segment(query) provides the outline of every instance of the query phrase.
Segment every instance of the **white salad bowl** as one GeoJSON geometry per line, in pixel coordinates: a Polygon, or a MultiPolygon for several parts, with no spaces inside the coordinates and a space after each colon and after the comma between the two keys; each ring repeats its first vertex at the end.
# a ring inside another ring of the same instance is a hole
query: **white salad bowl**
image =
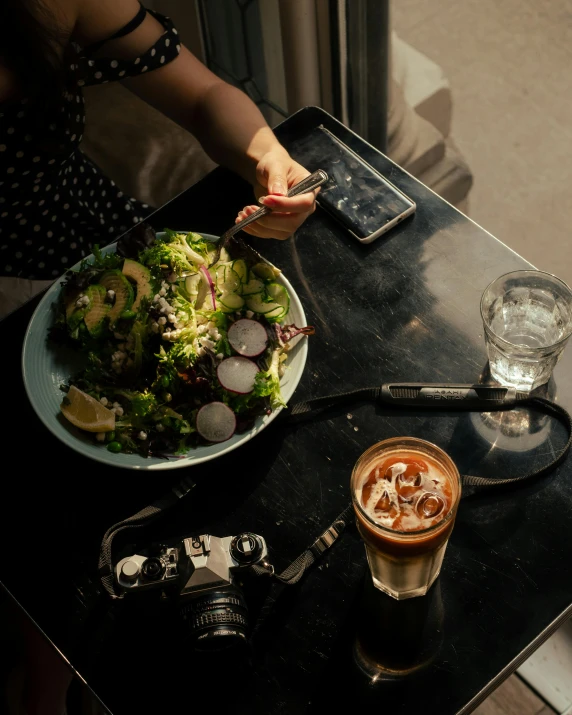
{"type": "MultiPolygon", "coordinates": [[[[168,459],[156,457],[144,457],[138,454],[110,453],[104,445],[97,445],[91,436],[73,426],[61,415],[60,406],[64,394],[59,386],[67,382],[80,366],[77,353],[48,341],[48,335],[54,319],[61,283],[60,278],[49,288],[31,317],[24,342],[22,356],[22,369],[25,388],[33,409],[47,428],[66,445],[85,456],[105,464],[129,469],[152,470],[163,470],[187,467],[212,460],[236,449],[265,429],[276,417],[282,408],[274,409],[270,415],[258,418],[251,429],[241,434],[235,434],[228,441],[191,449],[184,457],[168,459]]],[[[282,395],[286,404],[290,400],[302,376],[307,357],[307,337],[299,336],[294,339],[285,364],[286,370],[280,381],[282,395]]],[[[290,308],[284,322],[302,327],[306,325],[306,319],[302,305],[292,286],[284,276],[280,275],[276,280],[286,287],[290,296],[290,308]]],[[[105,254],[114,251],[117,245],[112,244],[101,250],[105,254]]],[[[208,239],[216,242],[217,237],[207,234],[201,234],[208,239]]],[[[79,269],[79,262],[73,269],[79,269]]]]}

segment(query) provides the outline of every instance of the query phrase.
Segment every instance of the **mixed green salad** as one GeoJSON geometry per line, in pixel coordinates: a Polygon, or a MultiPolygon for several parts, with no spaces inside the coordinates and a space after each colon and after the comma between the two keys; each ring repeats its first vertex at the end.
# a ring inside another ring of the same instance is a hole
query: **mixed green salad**
{"type": "MultiPolygon", "coordinates": [[[[98,421],[73,422],[92,434],[95,441],[111,451],[167,457],[181,456],[197,446],[224,441],[251,428],[256,419],[284,405],[279,385],[291,339],[300,334],[313,334],[313,328],[285,325],[291,297],[277,278],[280,272],[239,241],[221,252],[217,261],[215,244],[196,234],[167,230],[157,235],[147,224],[140,224],[118,242],[116,251],[104,254],[99,250],[65,276],[50,341],[69,344],[85,355],[85,367],[61,388],[70,395],[82,394],[87,402],[97,401],[98,421]]],[[[61,411],[69,419],[70,399],[64,396],[61,411]]]]}

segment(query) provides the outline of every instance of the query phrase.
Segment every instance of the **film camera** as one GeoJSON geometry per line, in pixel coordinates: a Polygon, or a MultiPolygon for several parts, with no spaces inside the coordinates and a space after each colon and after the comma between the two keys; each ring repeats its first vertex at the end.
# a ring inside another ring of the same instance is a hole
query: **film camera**
{"type": "Polygon", "coordinates": [[[159,588],[166,596],[173,595],[177,597],[181,616],[196,647],[202,650],[231,646],[247,640],[248,626],[248,611],[243,593],[236,582],[236,575],[240,572],[272,575],[274,570],[267,560],[268,552],[264,538],[249,531],[238,535],[221,538],[209,535],[192,536],[170,544],[165,543],[153,548],[128,556],[117,563],[114,569],[116,582],[123,593],[140,592],[159,588]]]}

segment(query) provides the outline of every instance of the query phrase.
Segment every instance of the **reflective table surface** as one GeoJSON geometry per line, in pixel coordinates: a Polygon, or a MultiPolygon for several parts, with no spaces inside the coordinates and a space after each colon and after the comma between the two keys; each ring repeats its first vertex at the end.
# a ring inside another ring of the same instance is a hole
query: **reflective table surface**
{"type": "MultiPolygon", "coordinates": [[[[371,588],[363,545],[352,527],[296,586],[279,586],[262,577],[244,586],[253,634],[247,649],[198,654],[190,647],[175,607],[142,597],[111,602],[98,586],[97,553],[105,530],[164,493],[186,470],[146,473],[103,467],[56,442],[36,417],[26,399],[20,372],[21,343],[37,299],[0,323],[5,381],[3,443],[0,581],[113,714],[189,712],[199,705],[204,712],[273,713],[323,713],[343,703],[380,708],[395,715],[468,713],[572,613],[571,461],[548,476],[524,486],[498,491],[465,490],[439,579],[427,597],[397,603],[371,588]]],[[[304,135],[321,122],[417,202],[417,213],[371,245],[360,245],[319,209],[289,242],[252,240],[253,244],[285,273],[299,295],[316,334],[309,339],[309,358],[293,401],[397,380],[471,383],[486,379],[486,360],[479,311],[480,294],[492,278],[530,264],[322,111],[309,107],[285,121],[276,132],[295,157],[304,135]]],[[[451,454],[461,473],[506,476],[541,465],[565,443],[564,429],[549,418],[526,409],[486,414],[383,409],[364,403],[327,412],[314,421],[290,427],[279,420],[237,451],[187,471],[197,485],[185,500],[137,537],[143,545],[165,537],[203,533],[226,536],[248,530],[265,536],[275,568],[282,569],[316,538],[349,502],[349,478],[354,461],[374,442],[396,435],[416,436],[433,442],[451,454]]],[[[229,172],[219,168],[150,217],[151,225],[219,234],[232,224],[238,209],[252,201],[250,188],[229,172]]],[[[566,407],[572,404],[572,348],[567,349],[547,390],[566,407]]],[[[117,537],[118,554],[128,542],[117,537]]]]}

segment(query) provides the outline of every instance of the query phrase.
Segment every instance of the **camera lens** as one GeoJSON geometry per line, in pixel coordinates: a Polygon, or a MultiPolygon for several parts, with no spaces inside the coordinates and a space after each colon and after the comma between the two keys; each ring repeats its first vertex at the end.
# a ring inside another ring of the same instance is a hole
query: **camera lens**
{"type": "Polygon", "coordinates": [[[159,580],[163,575],[165,570],[165,566],[159,558],[155,557],[149,557],[143,563],[141,569],[141,575],[144,580],[159,580]]]}
{"type": "Polygon", "coordinates": [[[189,635],[196,649],[201,650],[217,650],[245,643],[247,639],[248,623],[248,610],[242,592],[234,586],[227,586],[198,596],[194,596],[183,602],[180,609],[181,617],[187,626],[189,635]]]}

